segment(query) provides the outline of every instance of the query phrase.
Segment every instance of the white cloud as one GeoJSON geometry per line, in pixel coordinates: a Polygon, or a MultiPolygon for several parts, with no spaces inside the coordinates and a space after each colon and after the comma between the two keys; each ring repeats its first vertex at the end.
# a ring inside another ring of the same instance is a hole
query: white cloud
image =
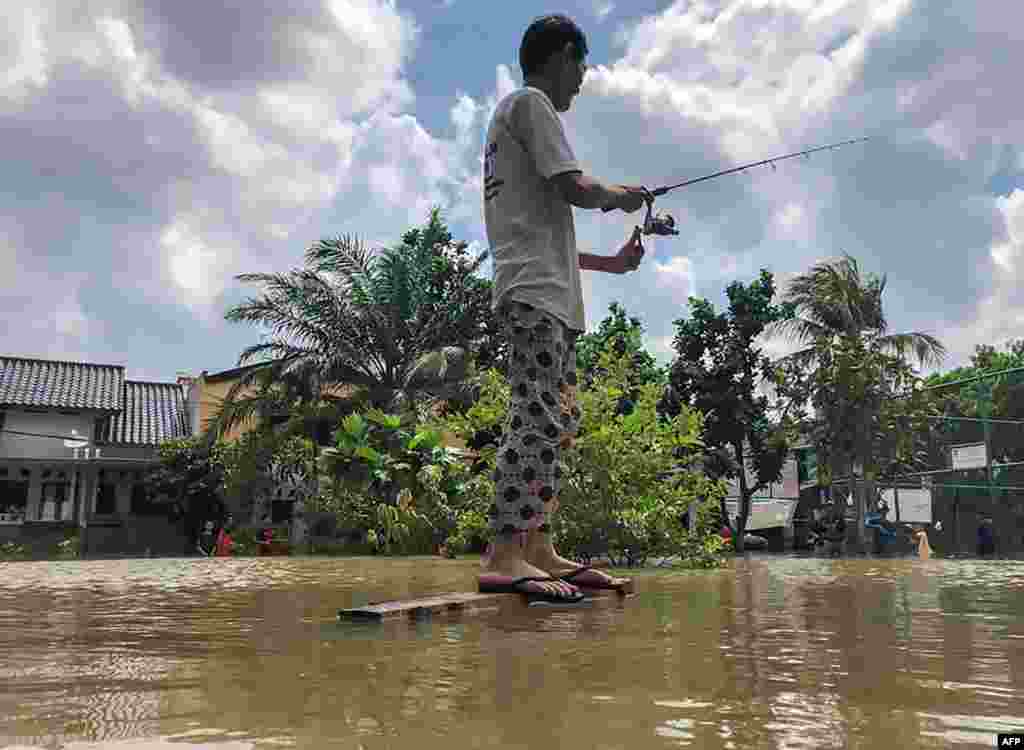
{"type": "Polygon", "coordinates": [[[40,9],[29,7],[18,2],[0,6],[0,96],[16,98],[26,95],[30,87],[44,87],[48,79],[47,46],[43,38],[44,16],[40,9]]]}
{"type": "Polygon", "coordinates": [[[593,7],[593,12],[599,22],[603,22],[615,8],[615,4],[609,0],[595,0],[593,7]]]}
{"type": "Polygon", "coordinates": [[[1,209],[17,219],[5,236],[0,259],[8,349],[40,355],[94,351],[88,358],[110,361],[129,340],[160,340],[166,353],[178,344],[191,351],[187,333],[196,322],[215,327],[233,342],[253,333],[222,329],[225,300],[241,293],[233,275],[250,271],[279,271],[299,263],[304,246],[326,233],[320,215],[337,207],[361,220],[360,234],[390,235],[396,222],[423,221],[431,199],[446,200],[447,169],[454,145],[430,137],[403,111],[415,102],[403,72],[419,33],[411,18],[386,0],[274,6],[265,13],[239,15],[215,4],[196,14],[185,4],[86,0],[73,15],[51,2],[28,8],[6,3],[0,15],[0,101],[5,123],[0,148],[12,201],[1,209]],[[373,210],[347,209],[346,190],[356,190],[358,199],[373,210]],[[41,312],[37,299],[60,299],[41,312]],[[427,180],[442,186],[433,192],[421,190],[427,180]],[[357,165],[355,154],[379,154],[357,165]],[[368,174],[381,195],[367,188],[368,174]],[[381,196],[391,209],[378,210],[381,196]]]}
{"type": "MultiPolygon", "coordinates": [[[[238,14],[221,4],[155,3],[148,0],[85,0],[72,15],[52,0],[31,7],[9,2],[0,12],[0,150],[8,199],[1,212],[15,218],[0,228],[0,285],[15,301],[0,303],[15,348],[35,346],[43,325],[65,349],[103,329],[103,346],[139,334],[168,342],[199,320],[212,324],[240,288],[230,277],[246,270],[282,270],[298,263],[303,245],[327,233],[393,241],[394,227],[420,223],[436,203],[473,238],[483,238],[479,160],[485,128],[498,101],[517,87],[516,70],[498,64],[490,92],[454,91],[447,110],[455,137],[444,139],[424,129],[405,70],[420,44],[417,23],[388,0],[269,4],[260,13],[238,14]],[[60,314],[34,314],[30,301],[40,290],[68,301],[60,314]],[[100,313],[114,298],[138,315],[100,313]]],[[[616,36],[621,56],[589,72],[582,95],[564,121],[571,141],[587,170],[608,181],[656,186],[787,151],[864,134],[876,135],[874,142],[676,191],[658,200],[677,220],[683,234],[651,242],[642,272],[622,277],[585,273],[589,323],[597,326],[614,298],[647,322],[649,342],[664,342],[691,293],[720,301],[725,284],[737,278],[749,282],[765,266],[781,277],[846,250],[891,279],[886,303],[893,330],[924,329],[937,333],[962,360],[975,342],[1012,334],[1024,316],[1021,276],[1021,193],[1000,199],[988,192],[989,180],[1024,166],[1024,110],[1013,67],[1021,9],[985,2],[953,15],[933,3],[779,0],[675,2],[662,12],[627,22],[616,36]]],[[[576,224],[581,249],[614,253],[639,218],[579,211],[576,224]]],[[[613,4],[597,1],[591,6],[597,18],[613,4]]]]}
{"type": "Polygon", "coordinates": [[[693,293],[694,289],[692,266],[690,259],[683,257],[673,257],[667,263],[655,262],[654,269],[658,275],[658,283],[682,294],[684,300],[693,293]]]}
{"type": "MultiPolygon", "coordinates": [[[[1013,86],[1005,61],[1013,52],[991,6],[953,22],[929,4],[858,2],[808,3],[807,2],[679,2],[624,29],[618,38],[623,57],[590,73],[582,96],[566,119],[574,142],[590,170],[603,179],[660,185],[780,153],[865,134],[876,135],[875,142],[779,164],[777,172],[762,170],[688,188],[660,199],[660,206],[674,212],[684,234],[668,242],[692,260],[699,295],[717,297],[732,277],[750,281],[762,265],[772,270],[809,267],[816,255],[850,252],[873,270],[890,275],[887,302],[892,330],[925,330],[951,339],[952,361],[966,359],[972,347],[953,325],[966,319],[985,320],[997,307],[974,303],[997,269],[990,257],[1006,264],[1019,253],[1015,239],[992,245],[1011,208],[985,192],[984,184],[1006,162],[1004,145],[1019,155],[1024,112],[1019,97],[1006,97],[1013,86]],[[628,166],[623,167],[623,143],[630,143],[628,166]]],[[[681,310],[666,308],[661,300],[643,298],[636,303],[652,322],[652,341],[681,310]]],[[[588,244],[608,234],[607,220],[581,212],[579,234],[588,244]]],[[[1024,300],[1003,299],[1004,303],[1024,307],[1024,300]]]]}
{"type": "Polygon", "coordinates": [[[1024,276],[1024,269],[1018,265],[1024,252],[1024,190],[1015,190],[1009,195],[996,198],[996,204],[1005,222],[1007,234],[1004,240],[993,245],[991,252],[992,257],[1003,271],[1020,276],[1024,276]]]}
{"type": "Polygon", "coordinates": [[[134,61],[137,57],[135,48],[134,35],[126,22],[121,19],[109,18],[102,18],[97,21],[97,27],[101,30],[113,53],[118,60],[128,62],[134,61]]]}

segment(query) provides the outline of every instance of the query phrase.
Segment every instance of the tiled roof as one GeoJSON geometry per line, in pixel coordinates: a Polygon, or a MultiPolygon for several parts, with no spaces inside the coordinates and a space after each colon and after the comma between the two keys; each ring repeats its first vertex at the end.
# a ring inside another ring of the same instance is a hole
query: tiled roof
{"type": "Polygon", "coordinates": [[[185,386],[169,383],[125,381],[123,366],[34,359],[0,356],[0,407],[32,407],[58,409],[99,410],[115,413],[100,417],[95,440],[105,444],[157,445],[164,440],[184,437],[190,434],[185,386]]]}
{"type": "Polygon", "coordinates": [[[0,356],[0,407],[7,406],[108,410],[118,410],[122,408],[124,393],[124,370],[122,366],[34,359],[0,356]]]}
{"type": "Polygon", "coordinates": [[[124,409],[120,413],[103,419],[99,425],[96,438],[97,442],[112,444],[157,445],[165,440],[181,438],[190,435],[185,388],[178,384],[126,381],[124,385],[124,409]]]}

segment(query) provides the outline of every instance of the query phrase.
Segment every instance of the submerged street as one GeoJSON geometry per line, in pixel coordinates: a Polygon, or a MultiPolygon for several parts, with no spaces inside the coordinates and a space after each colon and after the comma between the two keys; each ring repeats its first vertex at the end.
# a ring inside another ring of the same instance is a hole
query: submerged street
{"type": "Polygon", "coordinates": [[[529,610],[502,620],[490,615],[382,625],[340,624],[336,610],[377,600],[473,588],[476,559],[168,559],[5,564],[0,591],[0,747],[129,748],[418,748],[482,747],[647,748],[992,747],[996,732],[1024,728],[1024,563],[1016,561],[823,559],[755,556],[713,572],[640,571],[636,597],[577,610],[529,610]]]}

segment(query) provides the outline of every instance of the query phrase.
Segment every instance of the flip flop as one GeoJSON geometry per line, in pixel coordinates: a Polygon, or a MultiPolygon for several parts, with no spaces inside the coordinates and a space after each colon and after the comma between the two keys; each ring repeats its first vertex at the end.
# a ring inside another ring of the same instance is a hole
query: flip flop
{"type": "Polygon", "coordinates": [[[481,593],[517,593],[527,597],[530,606],[541,605],[577,605],[585,600],[583,593],[579,591],[567,595],[548,591],[532,591],[524,589],[523,585],[532,582],[556,582],[556,579],[549,577],[524,577],[517,579],[511,579],[504,577],[481,577],[478,582],[478,588],[481,593]]]}
{"type": "Polygon", "coordinates": [[[604,590],[614,590],[623,592],[632,590],[632,579],[624,579],[623,583],[615,584],[611,582],[611,577],[589,566],[583,566],[569,573],[559,576],[556,580],[571,583],[581,588],[604,590]]]}

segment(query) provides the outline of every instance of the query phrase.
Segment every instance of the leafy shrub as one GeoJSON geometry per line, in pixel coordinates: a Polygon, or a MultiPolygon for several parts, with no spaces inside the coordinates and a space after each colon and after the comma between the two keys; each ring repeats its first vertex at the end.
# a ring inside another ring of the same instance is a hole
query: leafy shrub
{"type": "Polygon", "coordinates": [[[478,553],[483,551],[486,546],[489,535],[488,520],[484,514],[475,510],[469,510],[459,515],[455,531],[443,544],[450,554],[478,553]]]}
{"type": "Polygon", "coordinates": [[[559,511],[553,520],[564,552],[587,559],[597,552],[606,552],[614,565],[642,565],[650,555],[678,553],[685,533],[679,520],[695,497],[719,497],[725,488],[695,471],[680,471],[672,483],[662,480],[668,471],[691,463],[701,450],[702,415],[684,406],[675,418],[660,417],[656,409],[663,390],[657,382],[632,386],[630,379],[631,358],[618,354],[610,344],[599,358],[599,370],[590,387],[580,391],[578,397],[581,418],[578,437],[573,448],[563,453],[565,471],[559,511]],[[618,408],[621,398],[632,388],[638,396],[628,414],[618,408]]]}
{"type": "Polygon", "coordinates": [[[80,538],[77,529],[69,534],[61,541],[57,543],[55,553],[59,559],[77,559],[80,555],[80,538]]]}
{"type": "Polygon", "coordinates": [[[711,569],[720,567],[725,564],[729,549],[726,543],[719,534],[713,533],[701,536],[696,534],[689,535],[680,546],[678,552],[681,558],[680,565],[684,567],[704,569],[711,569]]]}
{"type": "Polygon", "coordinates": [[[335,436],[335,447],[324,449],[320,459],[320,469],[324,474],[321,493],[310,504],[314,511],[335,513],[342,528],[364,540],[373,550],[389,554],[424,554],[433,552],[447,538],[456,532],[460,513],[474,508],[486,494],[487,489],[457,454],[441,444],[441,432],[431,424],[421,424],[410,430],[398,416],[372,409],[345,418],[335,436]]]}
{"type": "MultiPolygon", "coordinates": [[[[672,420],[659,417],[656,408],[662,390],[656,382],[637,387],[630,379],[631,357],[616,352],[611,342],[599,357],[599,367],[591,386],[579,389],[580,431],[574,445],[562,452],[563,481],[553,527],[560,552],[589,562],[598,553],[608,553],[614,565],[641,565],[648,556],[657,552],[678,553],[689,539],[679,520],[694,497],[707,497],[716,503],[726,488],[696,472],[683,471],[672,484],[661,480],[667,471],[695,457],[700,449],[701,416],[685,408],[672,420]],[[628,415],[617,407],[628,390],[639,394],[628,415]]],[[[511,394],[509,384],[501,374],[493,369],[483,374],[478,401],[464,414],[451,414],[435,421],[436,430],[447,430],[469,444],[481,434],[499,434],[507,415],[511,394]]],[[[492,443],[479,447],[480,480],[474,484],[473,511],[463,509],[458,527],[483,535],[487,509],[493,501],[494,485],[488,478],[496,465],[496,446],[492,443]]],[[[467,541],[465,530],[450,536],[450,546],[462,550],[467,541]]]]}
{"type": "Polygon", "coordinates": [[[29,549],[24,545],[13,542],[7,542],[0,545],[0,560],[6,560],[10,561],[27,559],[29,556],[29,549]]]}
{"type": "Polygon", "coordinates": [[[231,537],[234,543],[232,550],[232,555],[244,557],[257,555],[259,548],[259,530],[253,527],[247,526],[235,529],[231,533],[231,537]]]}

